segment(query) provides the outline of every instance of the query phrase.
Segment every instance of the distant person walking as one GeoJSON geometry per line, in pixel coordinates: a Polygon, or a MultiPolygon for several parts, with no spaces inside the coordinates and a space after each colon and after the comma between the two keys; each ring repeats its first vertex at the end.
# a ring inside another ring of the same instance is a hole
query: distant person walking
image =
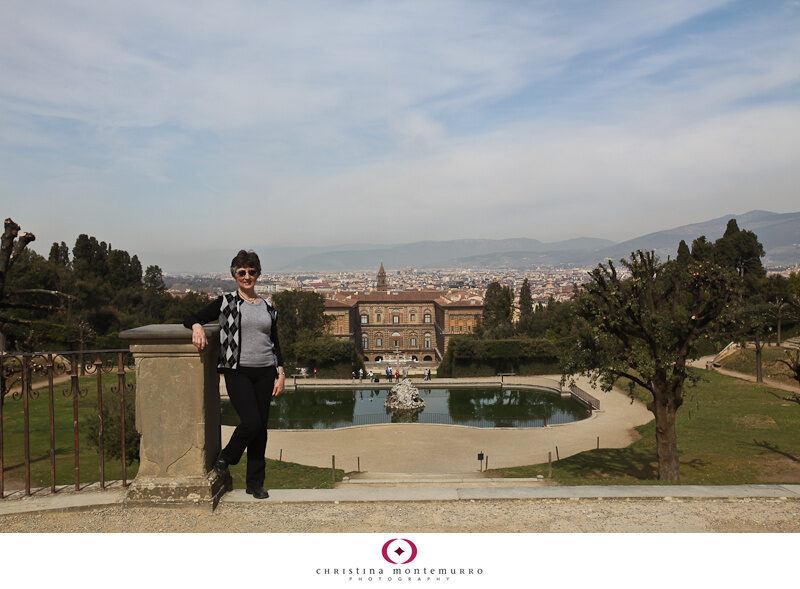
{"type": "Polygon", "coordinates": [[[267,427],[271,398],[281,394],[285,387],[285,377],[277,327],[277,311],[255,293],[255,285],[261,271],[260,259],[253,251],[240,250],[231,262],[230,270],[237,283],[237,290],[220,296],[210,304],[185,319],[184,325],[192,331],[192,343],[201,351],[208,345],[203,324],[218,320],[220,327],[220,348],[217,369],[223,375],[230,400],[240,419],[227,445],[212,466],[218,477],[229,476],[229,465],[237,465],[246,449],[247,453],[246,492],[258,499],[268,498],[268,491],[264,487],[266,461],[267,427]]]}

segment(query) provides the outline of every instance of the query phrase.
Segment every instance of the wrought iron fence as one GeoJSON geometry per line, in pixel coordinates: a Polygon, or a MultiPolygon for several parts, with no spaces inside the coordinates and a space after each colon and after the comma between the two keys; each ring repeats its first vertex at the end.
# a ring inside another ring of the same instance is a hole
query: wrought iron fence
{"type": "Polygon", "coordinates": [[[65,428],[71,430],[74,477],[74,490],[81,491],[81,462],[80,458],[81,418],[86,411],[86,401],[90,388],[96,396],[96,418],[93,428],[96,433],[99,484],[100,488],[106,488],[105,438],[106,413],[112,414],[111,406],[103,407],[109,400],[104,394],[104,387],[117,399],[120,415],[121,467],[121,482],[124,487],[128,485],[126,441],[126,429],[135,426],[125,421],[126,394],[130,400],[135,390],[135,383],[126,377],[133,368],[133,359],[128,349],[0,354],[0,500],[6,497],[6,474],[24,465],[24,483],[26,496],[32,495],[32,463],[46,459],[45,455],[33,455],[31,434],[41,435],[46,424],[49,435],[49,484],[51,493],[57,492],[56,457],[64,449],[57,446],[56,435],[60,421],[69,422],[69,411],[67,399],[71,399],[71,423],[65,428]],[[18,439],[12,446],[14,464],[8,464],[8,425],[13,426],[11,433],[22,437],[21,457],[18,439]],[[43,393],[47,395],[47,409],[37,402],[43,393]],[[112,375],[111,379],[117,386],[109,386],[108,377],[104,386],[103,375],[112,375]],[[59,391],[64,400],[57,400],[59,391]]]}

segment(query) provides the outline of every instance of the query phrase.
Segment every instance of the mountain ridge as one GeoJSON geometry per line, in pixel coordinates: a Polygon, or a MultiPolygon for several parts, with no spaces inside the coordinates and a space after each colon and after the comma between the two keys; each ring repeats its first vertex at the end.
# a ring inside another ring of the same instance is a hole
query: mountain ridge
{"type": "MultiPolygon", "coordinates": [[[[742,214],[727,214],[709,220],[691,223],[650,233],[620,242],[599,238],[581,237],[546,243],[532,238],[425,240],[396,244],[352,243],[329,246],[256,247],[265,272],[364,271],[375,270],[382,261],[386,268],[398,269],[409,266],[423,269],[444,268],[523,268],[572,265],[587,267],[610,258],[616,260],[627,257],[635,250],[653,250],[662,259],[675,256],[679,242],[684,239],[690,247],[693,240],[702,235],[713,241],[721,237],[729,220],[735,218],[741,229],[754,231],[765,248],[764,264],[770,266],[790,266],[800,264],[800,212],[781,213],[759,210],[752,210],[742,214]]],[[[151,255],[162,259],[158,263],[168,270],[200,266],[195,260],[202,259],[203,271],[194,273],[214,272],[227,267],[232,253],[227,250],[213,250],[181,257],[165,258],[165,253],[151,255]]]]}

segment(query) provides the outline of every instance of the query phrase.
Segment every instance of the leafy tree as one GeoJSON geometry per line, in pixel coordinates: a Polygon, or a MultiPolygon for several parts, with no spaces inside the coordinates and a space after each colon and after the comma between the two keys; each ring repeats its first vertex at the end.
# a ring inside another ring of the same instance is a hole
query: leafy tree
{"type": "Polygon", "coordinates": [[[324,298],[321,294],[309,291],[295,290],[286,290],[273,295],[272,302],[278,313],[278,334],[284,356],[290,360],[296,360],[295,342],[321,336],[331,318],[327,317],[324,312],[324,298]]]}
{"type": "Polygon", "coordinates": [[[513,331],[512,325],[513,295],[510,288],[495,281],[489,284],[485,294],[481,321],[477,332],[486,337],[501,337],[511,335],[513,331]]]}
{"type": "Polygon", "coordinates": [[[519,310],[520,314],[519,323],[524,333],[525,327],[531,320],[533,313],[533,303],[530,285],[527,276],[523,281],[520,291],[519,300],[519,310]]]}
{"type": "Polygon", "coordinates": [[[73,267],[78,278],[97,277],[105,278],[108,273],[108,267],[107,260],[110,247],[104,242],[100,242],[93,236],[90,237],[84,233],[78,236],[72,252],[73,256],[73,267]]]}
{"type": "Polygon", "coordinates": [[[751,339],[755,348],[757,382],[763,382],[762,358],[764,346],[768,341],[772,326],[769,303],[765,290],[767,284],[765,280],[766,273],[760,259],[764,254],[764,249],[754,232],[740,230],[735,219],[730,219],[723,236],[714,243],[713,256],[716,263],[735,272],[743,288],[738,293],[738,314],[730,326],[729,336],[737,339],[744,345],[751,339]]]}
{"type": "Polygon", "coordinates": [[[166,323],[182,323],[185,317],[206,305],[210,302],[209,296],[203,293],[190,292],[181,297],[163,297],[170,303],[165,306],[163,317],[159,321],[166,323]]]}
{"type": "Polygon", "coordinates": [[[764,249],[754,232],[739,229],[736,219],[730,219],[723,236],[715,242],[714,247],[715,260],[718,264],[734,268],[739,276],[746,280],[746,284],[755,285],[754,280],[764,277],[765,273],[761,260],[764,255],[764,249]]]}
{"type": "Polygon", "coordinates": [[[790,280],[783,276],[779,275],[773,275],[766,278],[763,283],[761,288],[770,316],[776,327],[776,342],[779,347],[782,345],[782,326],[785,319],[792,319],[796,317],[799,298],[794,294],[790,280]]]}
{"type": "Polygon", "coordinates": [[[677,255],[676,259],[679,265],[684,267],[690,263],[692,257],[688,246],[684,240],[681,240],[679,244],[677,255]]]}
{"type": "Polygon", "coordinates": [[[69,256],[69,249],[65,242],[60,243],[54,242],[51,247],[48,258],[48,261],[58,266],[66,268],[70,267],[71,264],[69,256]]]}
{"type": "Polygon", "coordinates": [[[107,334],[111,331],[118,331],[120,326],[121,315],[117,308],[107,305],[91,311],[87,315],[88,322],[95,334],[103,335],[107,334]]]}
{"type": "Polygon", "coordinates": [[[701,236],[693,240],[691,250],[691,258],[695,261],[714,262],[714,244],[708,241],[705,236],[701,236]]]}
{"type": "Polygon", "coordinates": [[[159,293],[167,289],[166,288],[163,278],[163,274],[161,268],[156,265],[149,265],[146,270],[143,281],[145,289],[159,293]]]}
{"type": "Polygon", "coordinates": [[[792,291],[794,295],[797,299],[800,299],[800,272],[791,272],[788,279],[789,284],[792,291]]]}
{"type": "Polygon", "coordinates": [[[598,265],[590,274],[590,280],[576,299],[576,314],[585,322],[580,329],[577,343],[564,363],[565,375],[583,373],[607,391],[620,379],[627,381],[631,389],[636,385],[651,393],[646,407],[655,415],[659,480],[679,480],[679,461],[675,415],[684,401],[684,383],[689,376],[687,362],[699,356],[697,349],[698,342],[715,334],[731,309],[737,275],[716,263],[692,261],[683,268],[676,261],[660,263],[654,253],[638,251],[622,262],[630,277],[622,279],[612,262],[598,265]]]}
{"type": "Polygon", "coordinates": [[[756,382],[763,383],[763,349],[768,340],[772,324],[769,305],[761,294],[761,292],[744,298],[741,302],[736,319],[731,325],[733,329],[732,334],[739,339],[742,345],[746,345],[751,337],[755,351],[756,367],[756,382]]]}
{"type": "Polygon", "coordinates": [[[116,338],[117,331],[148,323],[181,322],[185,316],[208,303],[208,296],[193,293],[182,297],[172,297],[165,293],[162,271],[158,266],[150,266],[143,281],[141,264],[137,256],[122,250],[116,250],[95,237],[82,234],[76,240],[71,259],[69,249],[64,242],[51,244],[48,260],[24,247],[35,238],[29,233],[20,233],[19,226],[9,219],[6,223],[0,259],[0,345],[5,346],[4,334],[14,348],[85,349],[89,347],[120,347],[124,344],[116,338]]]}
{"type": "Polygon", "coordinates": [[[545,337],[551,341],[560,341],[570,337],[573,333],[575,318],[573,310],[574,305],[572,300],[562,301],[557,301],[551,296],[545,305],[538,303],[528,324],[527,334],[534,337],[545,337]]]}
{"type": "Polygon", "coordinates": [[[453,337],[450,341],[437,373],[441,376],[453,377],[462,376],[485,376],[500,373],[513,372],[517,374],[550,374],[558,370],[558,348],[554,343],[542,338],[519,337],[504,339],[481,339],[466,335],[453,337]]]}
{"type": "Polygon", "coordinates": [[[355,347],[351,341],[343,341],[328,334],[324,334],[318,337],[308,338],[297,341],[294,346],[297,363],[304,364],[320,368],[338,365],[346,365],[349,371],[342,376],[346,376],[354,367],[356,371],[360,368],[364,368],[363,362],[355,347]]]}
{"type": "Polygon", "coordinates": [[[115,290],[138,285],[142,279],[142,268],[137,256],[131,257],[127,251],[110,249],[107,254],[106,261],[107,269],[108,273],[106,279],[110,287],[115,290]]]}

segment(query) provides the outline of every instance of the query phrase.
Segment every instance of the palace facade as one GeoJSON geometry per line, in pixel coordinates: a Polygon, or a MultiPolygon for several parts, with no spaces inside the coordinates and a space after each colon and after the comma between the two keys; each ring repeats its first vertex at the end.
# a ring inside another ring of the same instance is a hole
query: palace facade
{"type": "Polygon", "coordinates": [[[325,305],[325,314],[333,318],[328,331],[336,337],[352,339],[366,362],[381,362],[397,358],[428,363],[437,363],[442,359],[450,339],[455,335],[473,332],[482,313],[482,295],[468,291],[415,290],[392,290],[387,287],[385,272],[382,263],[378,276],[378,284],[376,290],[328,293],[325,305]]]}

